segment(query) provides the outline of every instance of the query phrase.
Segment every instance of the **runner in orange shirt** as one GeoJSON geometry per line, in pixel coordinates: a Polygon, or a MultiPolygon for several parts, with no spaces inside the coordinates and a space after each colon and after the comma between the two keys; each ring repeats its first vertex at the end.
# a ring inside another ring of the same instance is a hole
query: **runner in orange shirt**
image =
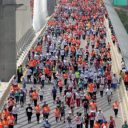
{"type": "Polygon", "coordinates": [[[115,101],[113,104],[113,109],[115,116],[116,118],[118,114],[119,105],[118,101],[115,101]]]}
{"type": "Polygon", "coordinates": [[[37,123],[39,123],[40,119],[40,115],[41,109],[40,105],[38,104],[35,108],[37,120],[37,123]]]}
{"type": "Polygon", "coordinates": [[[32,97],[34,104],[34,106],[37,106],[37,102],[39,97],[38,93],[35,89],[32,93],[32,97]]]}
{"type": "Polygon", "coordinates": [[[97,105],[96,102],[92,101],[91,103],[90,101],[90,109],[91,111],[95,111],[96,113],[97,109],[97,105]]]}
{"type": "Polygon", "coordinates": [[[56,121],[57,123],[60,118],[61,116],[60,108],[58,107],[56,107],[54,111],[54,114],[55,116],[56,121]]]}
{"type": "Polygon", "coordinates": [[[43,119],[48,119],[50,111],[50,106],[49,108],[48,104],[46,104],[42,107],[43,111],[43,119]]]}
{"type": "Polygon", "coordinates": [[[93,83],[89,83],[88,86],[88,91],[91,97],[93,96],[94,88],[94,84],[93,83]]]}

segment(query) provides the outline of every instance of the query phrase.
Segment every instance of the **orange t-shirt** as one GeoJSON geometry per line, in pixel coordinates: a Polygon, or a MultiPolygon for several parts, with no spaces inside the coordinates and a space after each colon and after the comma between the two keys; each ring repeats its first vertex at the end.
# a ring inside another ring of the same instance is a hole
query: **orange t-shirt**
{"type": "Polygon", "coordinates": [[[9,124],[7,120],[3,120],[2,123],[3,127],[7,127],[9,124]]]}
{"type": "Polygon", "coordinates": [[[92,83],[91,82],[88,86],[88,92],[93,93],[94,89],[94,84],[92,83]]]}
{"type": "Polygon", "coordinates": [[[124,82],[128,82],[128,75],[126,73],[124,76],[124,82]]]}
{"type": "Polygon", "coordinates": [[[90,102],[90,109],[92,110],[96,110],[97,106],[97,104],[92,102],[90,102]]]}
{"type": "Polygon", "coordinates": [[[89,95],[85,95],[85,97],[87,100],[91,100],[91,97],[89,95]]]}
{"type": "Polygon", "coordinates": [[[3,116],[7,118],[9,115],[10,113],[7,109],[6,111],[4,110],[2,114],[3,116]]]}
{"type": "Polygon", "coordinates": [[[95,123],[93,127],[94,128],[100,128],[100,125],[97,123],[95,123]]]}
{"type": "Polygon", "coordinates": [[[32,95],[33,100],[34,99],[38,99],[38,93],[37,92],[33,92],[32,95]]]}
{"type": "Polygon", "coordinates": [[[119,107],[119,103],[117,102],[118,103],[113,103],[113,109],[118,109],[119,107]]]}
{"type": "Polygon", "coordinates": [[[36,113],[40,113],[41,109],[41,107],[40,106],[36,106],[35,109],[36,113]]]}
{"type": "Polygon", "coordinates": [[[7,121],[8,119],[8,124],[14,125],[14,120],[15,120],[14,116],[8,116],[7,121]]]}
{"type": "Polygon", "coordinates": [[[60,111],[57,107],[54,112],[55,116],[56,117],[60,117],[60,111]]]}
{"type": "Polygon", "coordinates": [[[44,108],[43,106],[43,112],[45,113],[49,113],[50,111],[50,110],[49,106],[45,106],[44,108]]]}
{"type": "Polygon", "coordinates": [[[64,79],[67,79],[68,78],[68,74],[66,73],[63,74],[64,79]]]}
{"type": "Polygon", "coordinates": [[[61,87],[63,86],[63,83],[61,79],[58,83],[58,86],[61,87]]]}

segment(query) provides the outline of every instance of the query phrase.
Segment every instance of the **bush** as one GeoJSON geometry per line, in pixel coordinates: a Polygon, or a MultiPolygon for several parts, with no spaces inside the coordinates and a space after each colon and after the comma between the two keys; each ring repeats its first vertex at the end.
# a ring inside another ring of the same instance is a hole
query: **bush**
{"type": "Polygon", "coordinates": [[[116,10],[125,28],[128,34],[128,13],[127,15],[128,12],[127,12],[123,10],[116,10]]]}

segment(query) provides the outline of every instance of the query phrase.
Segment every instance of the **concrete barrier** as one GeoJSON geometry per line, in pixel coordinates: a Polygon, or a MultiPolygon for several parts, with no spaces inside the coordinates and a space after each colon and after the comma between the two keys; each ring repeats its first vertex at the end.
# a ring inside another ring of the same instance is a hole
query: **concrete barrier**
{"type": "MultiPolygon", "coordinates": [[[[4,107],[4,106],[6,103],[7,98],[9,94],[12,81],[13,80],[15,75],[13,75],[9,82],[5,83],[3,83],[1,84],[7,84],[4,89],[6,89],[2,91],[4,91],[2,94],[0,101],[0,112],[4,107]]],[[[4,86],[5,85],[3,85],[3,86],[4,86]]]]}
{"type": "MultiPolygon", "coordinates": [[[[114,73],[116,73],[120,78],[121,64],[122,57],[118,50],[118,48],[116,44],[114,45],[112,41],[112,38],[111,31],[108,24],[108,20],[106,18],[105,24],[107,25],[105,25],[107,29],[108,39],[108,41],[111,45],[112,61],[113,60],[112,66],[114,73]]],[[[127,92],[125,88],[124,82],[122,79],[121,81],[119,89],[119,92],[121,96],[120,99],[121,97],[124,107],[125,111],[128,112],[128,96],[127,92]]],[[[128,116],[126,114],[124,118],[127,120],[128,120],[128,116]]]]}

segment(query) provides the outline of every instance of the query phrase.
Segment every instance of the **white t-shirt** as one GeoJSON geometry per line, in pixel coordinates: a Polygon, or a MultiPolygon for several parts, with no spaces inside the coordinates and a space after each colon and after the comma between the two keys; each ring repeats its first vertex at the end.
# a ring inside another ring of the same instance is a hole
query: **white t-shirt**
{"type": "Polygon", "coordinates": [[[41,81],[44,80],[45,80],[45,75],[42,75],[41,77],[41,81]]]}
{"type": "Polygon", "coordinates": [[[106,93],[108,97],[109,96],[112,94],[112,90],[110,89],[106,89],[106,93]]]}
{"type": "Polygon", "coordinates": [[[99,120],[103,120],[104,118],[104,116],[102,112],[97,112],[96,116],[97,122],[99,120]]]}
{"type": "Polygon", "coordinates": [[[67,92],[66,95],[67,98],[71,98],[72,94],[71,92],[67,92]]]}

